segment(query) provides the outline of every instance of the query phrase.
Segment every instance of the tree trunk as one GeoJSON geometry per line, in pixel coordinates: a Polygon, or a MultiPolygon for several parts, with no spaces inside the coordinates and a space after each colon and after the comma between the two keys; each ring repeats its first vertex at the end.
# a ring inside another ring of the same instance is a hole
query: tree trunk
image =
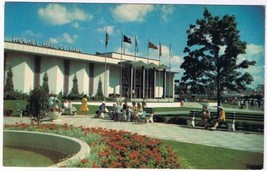
{"type": "MultiPolygon", "coordinates": [[[[215,53],[216,54],[214,54],[217,61],[216,67],[217,71],[216,81],[217,91],[217,106],[220,106],[221,104],[221,93],[220,89],[221,91],[220,82],[220,67],[219,54],[219,50],[220,49],[216,48],[215,53]]],[[[219,116],[219,110],[217,107],[217,113],[219,116]]]]}

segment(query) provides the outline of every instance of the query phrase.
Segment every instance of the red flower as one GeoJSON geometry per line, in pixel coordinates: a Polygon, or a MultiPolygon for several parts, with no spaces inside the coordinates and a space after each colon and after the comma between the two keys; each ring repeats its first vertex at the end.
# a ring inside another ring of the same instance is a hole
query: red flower
{"type": "Polygon", "coordinates": [[[82,159],[79,161],[83,164],[84,164],[88,163],[88,159],[82,159]]]}

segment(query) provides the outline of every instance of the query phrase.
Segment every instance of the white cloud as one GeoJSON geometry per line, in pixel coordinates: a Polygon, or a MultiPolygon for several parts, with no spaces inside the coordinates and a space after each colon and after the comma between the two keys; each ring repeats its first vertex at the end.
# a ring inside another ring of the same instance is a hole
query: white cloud
{"type": "Polygon", "coordinates": [[[49,42],[54,44],[63,43],[67,43],[72,44],[74,43],[77,38],[78,40],[78,35],[73,35],[73,36],[68,33],[63,33],[63,34],[55,38],[49,38],[49,42]]]}
{"type": "Polygon", "coordinates": [[[114,26],[108,25],[110,26],[100,27],[102,28],[97,28],[98,33],[99,32],[103,32],[102,33],[107,31],[109,35],[112,35],[114,31],[114,26]]]}
{"type": "Polygon", "coordinates": [[[57,4],[50,4],[43,8],[38,9],[38,14],[41,19],[47,23],[51,25],[62,25],[70,23],[74,21],[81,21],[90,20],[94,17],[92,15],[78,8],[68,9],[65,6],[57,4]]]}
{"type": "Polygon", "coordinates": [[[51,38],[50,37],[49,42],[53,44],[57,44],[58,42],[59,41],[55,38],[51,38]]]}
{"type": "Polygon", "coordinates": [[[73,38],[75,37],[72,38],[70,34],[66,33],[63,33],[62,37],[65,42],[69,43],[73,43],[74,42],[73,38]]]}
{"type": "Polygon", "coordinates": [[[161,10],[160,8],[161,12],[161,17],[163,20],[164,21],[168,21],[170,16],[174,11],[174,7],[171,5],[162,5],[161,10]]]}
{"type": "Polygon", "coordinates": [[[257,62],[258,63],[264,62],[264,55],[265,51],[264,50],[264,46],[252,44],[248,44],[246,50],[246,54],[242,54],[238,56],[238,63],[239,63],[246,59],[249,60],[253,60],[257,62]]]}
{"type": "Polygon", "coordinates": [[[74,22],[72,25],[74,28],[79,29],[80,27],[79,23],[78,22],[74,22]]]}
{"type": "Polygon", "coordinates": [[[251,57],[255,55],[264,55],[264,46],[257,45],[253,44],[248,44],[247,47],[246,52],[247,56],[251,56],[251,57]]]}
{"type": "Polygon", "coordinates": [[[122,53],[121,52],[127,55],[134,55],[134,50],[132,45],[127,43],[125,43],[125,48],[124,46],[121,50],[121,47],[114,48],[116,49],[114,51],[118,53],[122,53]]]}
{"type": "Polygon", "coordinates": [[[113,17],[120,22],[132,22],[139,21],[137,22],[143,21],[145,17],[149,12],[153,11],[154,7],[153,5],[137,5],[125,4],[121,4],[123,5],[119,5],[114,9],[112,11],[113,17]]]}
{"type": "Polygon", "coordinates": [[[27,30],[25,31],[20,35],[24,38],[31,39],[38,39],[42,37],[42,34],[40,33],[36,33],[31,30],[27,30]]]}
{"type": "Polygon", "coordinates": [[[171,70],[171,71],[175,72],[179,72],[180,73],[184,71],[181,68],[180,70],[180,65],[181,65],[183,61],[183,57],[181,57],[177,55],[173,55],[173,53],[170,57],[170,49],[169,47],[165,45],[161,45],[162,55],[160,59],[161,59],[161,63],[169,67],[170,64],[171,70]]]}

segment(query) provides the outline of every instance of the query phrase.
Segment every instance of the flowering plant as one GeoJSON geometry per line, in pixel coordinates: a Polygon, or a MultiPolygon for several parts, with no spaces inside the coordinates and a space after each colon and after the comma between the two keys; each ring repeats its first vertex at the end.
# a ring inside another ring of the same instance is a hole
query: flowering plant
{"type": "Polygon", "coordinates": [[[4,125],[4,129],[14,129],[47,132],[61,134],[74,137],[79,138],[87,142],[91,148],[91,154],[87,156],[79,161],[72,162],[68,167],[80,167],[103,168],[169,168],[176,169],[181,168],[177,157],[170,147],[162,143],[161,141],[144,136],[136,133],[132,133],[127,131],[110,129],[87,127],[82,127],[77,128],[67,124],[62,125],[50,124],[33,125],[21,123],[17,123],[16,125],[4,125]]]}

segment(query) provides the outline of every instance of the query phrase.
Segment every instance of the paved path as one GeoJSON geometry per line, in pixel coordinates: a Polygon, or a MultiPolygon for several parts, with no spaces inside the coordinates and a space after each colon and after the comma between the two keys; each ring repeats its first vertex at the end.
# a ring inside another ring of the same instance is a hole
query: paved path
{"type": "MultiPolygon", "coordinates": [[[[57,124],[62,124],[67,123],[75,126],[94,127],[101,127],[109,129],[120,129],[132,132],[135,132],[142,135],[146,135],[150,137],[169,140],[198,144],[209,145],[207,146],[223,147],[231,149],[235,149],[242,150],[246,151],[259,152],[263,153],[264,147],[264,138],[263,134],[258,134],[252,133],[250,134],[241,132],[221,131],[211,131],[199,129],[195,129],[173,124],[155,123],[142,124],[138,123],[116,122],[110,120],[98,119],[90,117],[72,116],[64,115],[58,120],[53,122],[57,124]]],[[[29,123],[29,118],[9,117],[4,117],[4,123],[10,124],[14,123],[19,122],[29,123]]]]}

